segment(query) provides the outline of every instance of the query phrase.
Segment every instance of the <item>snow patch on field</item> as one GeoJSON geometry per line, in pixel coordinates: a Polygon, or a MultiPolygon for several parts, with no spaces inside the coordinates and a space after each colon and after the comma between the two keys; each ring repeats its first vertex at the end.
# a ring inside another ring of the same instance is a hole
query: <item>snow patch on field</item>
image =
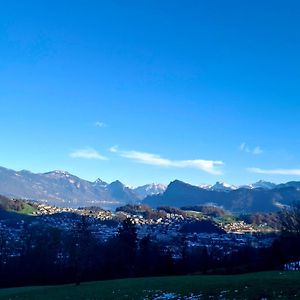
{"type": "Polygon", "coordinates": [[[147,296],[143,299],[146,300],[176,300],[174,299],[181,300],[197,300],[201,299],[202,295],[203,294],[198,294],[196,295],[192,293],[189,295],[185,295],[185,296],[171,292],[153,291],[143,291],[146,292],[152,292],[152,294],[151,296],[147,296]]]}

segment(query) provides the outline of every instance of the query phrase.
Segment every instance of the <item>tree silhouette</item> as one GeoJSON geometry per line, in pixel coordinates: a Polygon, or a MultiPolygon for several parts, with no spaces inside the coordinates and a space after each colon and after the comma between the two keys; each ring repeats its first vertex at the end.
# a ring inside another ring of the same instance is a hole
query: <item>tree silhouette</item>
{"type": "Polygon", "coordinates": [[[125,272],[128,272],[131,276],[134,275],[135,270],[134,266],[135,266],[137,250],[137,236],[136,227],[132,219],[128,218],[122,222],[122,226],[119,228],[117,237],[119,249],[120,268],[122,268],[123,266],[125,272]]]}

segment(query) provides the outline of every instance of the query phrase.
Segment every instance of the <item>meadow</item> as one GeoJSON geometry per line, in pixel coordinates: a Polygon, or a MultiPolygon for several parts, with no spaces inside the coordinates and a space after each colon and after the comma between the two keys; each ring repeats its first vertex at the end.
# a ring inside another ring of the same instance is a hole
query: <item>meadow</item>
{"type": "Polygon", "coordinates": [[[0,300],[9,299],[35,300],[39,299],[48,300],[65,300],[69,299],[76,300],[82,299],[87,300],[110,299],[176,299],[252,299],[300,299],[300,272],[295,271],[287,272],[273,271],[275,272],[248,273],[250,274],[217,276],[215,275],[201,275],[162,277],[140,278],[124,279],[82,283],[78,286],[73,284],[57,286],[28,287],[0,289],[0,300]]]}

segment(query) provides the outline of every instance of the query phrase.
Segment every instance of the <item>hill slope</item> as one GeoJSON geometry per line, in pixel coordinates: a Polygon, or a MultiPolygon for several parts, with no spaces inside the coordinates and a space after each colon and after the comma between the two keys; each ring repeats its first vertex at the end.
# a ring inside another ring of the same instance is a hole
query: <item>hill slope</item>
{"type": "Polygon", "coordinates": [[[17,199],[10,199],[1,195],[0,196],[0,211],[14,212],[24,214],[32,214],[36,209],[33,205],[28,203],[25,201],[17,199]]]}

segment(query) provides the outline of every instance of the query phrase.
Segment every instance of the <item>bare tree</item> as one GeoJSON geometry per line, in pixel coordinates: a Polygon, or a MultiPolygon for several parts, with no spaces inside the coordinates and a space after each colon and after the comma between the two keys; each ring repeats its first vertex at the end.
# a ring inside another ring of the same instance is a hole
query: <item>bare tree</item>
{"type": "Polygon", "coordinates": [[[294,233],[298,236],[300,236],[300,201],[297,201],[292,203],[289,207],[284,208],[282,212],[282,221],[281,219],[282,230],[286,232],[294,233]]]}

